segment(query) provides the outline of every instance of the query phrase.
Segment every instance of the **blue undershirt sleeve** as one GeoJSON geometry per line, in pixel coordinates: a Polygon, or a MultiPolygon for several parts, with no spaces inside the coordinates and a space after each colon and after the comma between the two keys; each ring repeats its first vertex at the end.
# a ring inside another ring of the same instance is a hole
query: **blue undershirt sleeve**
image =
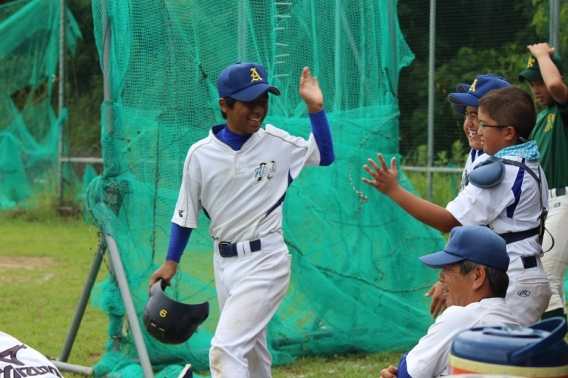
{"type": "Polygon", "coordinates": [[[308,114],[311,124],[311,128],[317,143],[321,158],[320,162],[320,166],[329,166],[335,159],[334,151],[329,123],[324,109],[316,113],[308,114]]]}
{"type": "Polygon", "coordinates": [[[166,260],[174,261],[179,263],[180,259],[189,240],[191,234],[192,228],[181,227],[177,224],[172,222],[171,231],[168,249],[166,260]]]}
{"type": "Polygon", "coordinates": [[[412,378],[409,374],[407,370],[407,366],[406,359],[408,353],[407,351],[401,358],[399,362],[397,376],[397,378],[412,378]]]}

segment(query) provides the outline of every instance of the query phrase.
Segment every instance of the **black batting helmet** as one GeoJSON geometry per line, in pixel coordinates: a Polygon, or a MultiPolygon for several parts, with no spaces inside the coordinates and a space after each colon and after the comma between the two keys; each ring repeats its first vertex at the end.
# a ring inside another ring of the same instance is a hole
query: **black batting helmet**
{"type": "Polygon", "coordinates": [[[209,314],[209,303],[205,302],[198,304],[186,304],[175,301],[165,295],[166,284],[161,278],[150,288],[150,296],[145,306],[143,316],[143,322],[146,329],[150,335],[161,342],[168,344],[180,344],[188,340],[196,330],[207,318],[209,314]]]}

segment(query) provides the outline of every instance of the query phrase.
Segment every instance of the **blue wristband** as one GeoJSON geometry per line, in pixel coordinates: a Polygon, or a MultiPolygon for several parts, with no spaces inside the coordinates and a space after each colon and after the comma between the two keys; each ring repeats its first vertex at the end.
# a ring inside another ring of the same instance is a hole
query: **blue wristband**
{"type": "Polygon", "coordinates": [[[182,227],[172,222],[171,232],[166,260],[170,260],[172,261],[179,262],[186,246],[189,240],[191,234],[192,228],[182,227]]]}
{"type": "Polygon", "coordinates": [[[325,111],[323,109],[317,113],[309,114],[309,118],[311,123],[311,128],[317,143],[320,154],[320,166],[329,166],[335,159],[334,151],[330,127],[325,111]]]}

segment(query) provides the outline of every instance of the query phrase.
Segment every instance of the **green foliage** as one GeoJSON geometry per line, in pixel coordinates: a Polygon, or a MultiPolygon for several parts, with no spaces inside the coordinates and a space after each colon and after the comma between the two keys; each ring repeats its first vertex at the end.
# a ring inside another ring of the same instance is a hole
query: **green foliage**
{"type": "MultiPolygon", "coordinates": [[[[466,139],[461,130],[463,119],[454,113],[447,99],[448,93],[454,92],[457,85],[461,83],[471,84],[477,75],[491,72],[505,77],[514,85],[519,85],[517,75],[523,69],[524,59],[528,55],[527,44],[541,42],[543,38],[535,29],[536,25],[548,28],[547,20],[537,20],[533,6],[543,8],[541,14],[548,11],[544,3],[532,4],[530,0],[511,2],[484,0],[476,2],[475,7],[467,0],[436,3],[435,72],[434,76],[435,88],[433,109],[434,145],[435,152],[448,151],[457,138],[466,144],[466,139]]],[[[408,155],[427,140],[428,118],[428,100],[429,48],[428,41],[429,27],[429,2],[420,2],[400,0],[398,10],[400,25],[406,40],[416,57],[410,66],[402,70],[399,84],[400,130],[400,151],[402,155],[408,155]]]]}
{"type": "MultiPolygon", "coordinates": [[[[450,151],[442,150],[435,153],[436,157],[434,160],[433,165],[437,167],[461,167],[465,165],[466,158],[469,150],[469,146],[466,147],[461,140],[456,140],[452,143],[450,151]]],[[[410,166],[416,166],[423,167],[428,165],[428,146],[423,144],[410,151],[403,159],[403,165],[410,166]]]]}

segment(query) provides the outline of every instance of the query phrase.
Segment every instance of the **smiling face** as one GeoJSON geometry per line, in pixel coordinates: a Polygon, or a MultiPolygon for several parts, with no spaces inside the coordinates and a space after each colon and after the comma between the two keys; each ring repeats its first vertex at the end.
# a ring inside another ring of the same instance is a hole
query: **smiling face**
{"type": "Polygon", "coordinates": [[[490,126],[499,124],[493,118],[489,118],[488,114],[484,112],[481,106],[478,110],[478,118],[485,126],[477,131],[480,138],[481,144],[484,152],[492,156],[502,149],[512,144],[510,143],[511,137],[508,128],[490,126]]]}
{"type": "Polygon", "coordinates": [[[439,280],[442,284],[443,292],[443,296],[446,302],[446,306],[449,307],[455,305],[464,307],[475,301],[473,290],[475,278],[475,269],[464,275],[461,274],[459,265],[455,263],[443,267],[439,275],[439,280]]]}
{"type": "Polygon", "coordinates": [[[260,129],[268,111],[268,92],[262,95],[250,102],[235,101],[235,102],[232,108],[228,107],[223,98],[219,99],[219,104],[222,111],[226,114],[227,126],[229,130],[237,134],[246,135],[255,133],[260,129]]]}
{"type": "Polygon", "coordinates": [[[469,146],[473,149],[478,150],[482,150],[482,147],[480,139],[478,135],[479,122],[478,117],[478,107],[467,106],[465,113],[465,121],[464,119],[463,129],[469,142],[469,146]]]}
{"type": "Polygon", "coordinates": [[[554,102],[554,100],[552,96],[549,92],[544,82],[542,81],[529,81],[531,92],[538,103],[544,106],[548,106],[554,102]]]}

